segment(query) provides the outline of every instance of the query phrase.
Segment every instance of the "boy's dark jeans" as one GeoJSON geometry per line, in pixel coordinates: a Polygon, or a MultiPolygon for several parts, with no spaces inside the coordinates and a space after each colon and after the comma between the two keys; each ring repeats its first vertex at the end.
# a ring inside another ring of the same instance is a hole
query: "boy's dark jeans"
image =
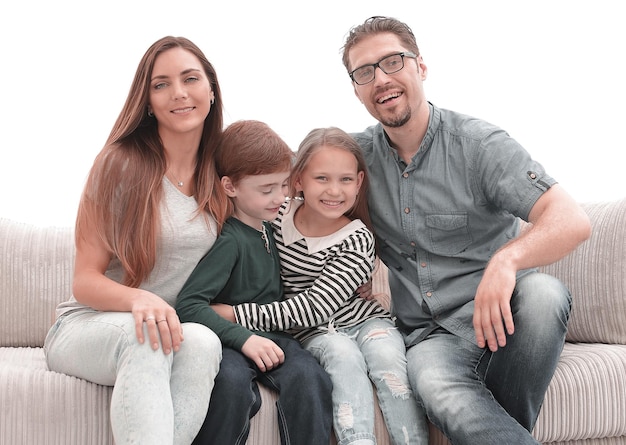
{"type": "Polygon", "coordinates": [[[252,361],[236,350],[224,346],[220,370],[216,378],[206,419],[193,444],[198,445],[244,445],[248,437],[251,419],[258,411],[262,404],[257,381],[280,394],[276,406],[278,410],[278,423],[282,445],[312,445],[329,444],[332,431],[332,402],[331,398],[332,384],[327,374],[311,354],[303,349],[297,340],[280,334],[271,337],[285,353],[285,360],[283,364],[267,372],[261,372],[252,361]]]}

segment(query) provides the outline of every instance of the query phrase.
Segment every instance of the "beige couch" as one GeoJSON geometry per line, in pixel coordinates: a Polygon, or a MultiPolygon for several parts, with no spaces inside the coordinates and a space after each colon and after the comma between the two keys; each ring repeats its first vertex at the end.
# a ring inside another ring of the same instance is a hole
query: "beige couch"
{"type": "MultiPolygon", "coordinates": [[[[72,445],[113,444],[108,411],[111,389],[48,370],[41,347],[46,333],[52,322],[55,305],[69,296],[72,277],[73,243],[71,228],[40,227],[0,218],[0,445],[28,445],[49,444],[72,445]]],[[[570,445],[626,444],[626,199],[620,201],[590,203],[583,205],[593,221],[593,236],[570,256],[544,269],[564,280],[573,292],[574,305],[565,348],[546,397],[534,434],[543,443],[570,445]]],[[[264,402],[260,413],[254,418],[248,443],[262,445],[279,444],[272,393],[263,389],[264,402]]],[[[390,443],[379,414],[376,433],[381,445],[390,443]]],[[[383,269],[377,276],[375,292],[386,293],[386,281],[383,269]]],[[[448,442],[434,429],[430,443],[442,445],[448,442]]]]}

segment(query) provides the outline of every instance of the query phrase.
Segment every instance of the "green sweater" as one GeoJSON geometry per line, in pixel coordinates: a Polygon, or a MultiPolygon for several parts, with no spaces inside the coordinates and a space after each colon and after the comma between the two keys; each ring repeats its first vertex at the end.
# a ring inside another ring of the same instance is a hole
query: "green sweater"
{"type": "Polygon", "coordinates": [[[229,322],[218,315],[210,306],[211,302],[233,305],[250,302],[262,304],[283,300],[283,289],[280,277],[280,262],[270,224],[265,222],[267,241],[260,232],[231,216],[225,223],[221,232],[212,248],[200,261],[183,286],[176,300],[176,310],[181,322],[194,322],[202,324],[214,331],[220,338],[223,345],[239,351],[245,342],[253,333],[271,338],[288,336],[284,333],[266,333],[251,331],[236,323],[229,322]],[[270,251],[266,247],[266,241],[270,251]]]}

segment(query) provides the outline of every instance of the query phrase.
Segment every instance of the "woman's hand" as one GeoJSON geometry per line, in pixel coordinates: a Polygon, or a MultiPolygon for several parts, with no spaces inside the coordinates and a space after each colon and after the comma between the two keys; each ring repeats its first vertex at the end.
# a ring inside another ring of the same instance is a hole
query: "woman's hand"
{"type": "Polygon", "coordinates": [[[145,340],[144,333],[144,323],[146,326],[150,344],[153,350],[159,350],[159,338],[164,353],[167,354],[178,351],[183,340],[182,326],[174,308],[158,296],[150,292],[142,290],[138,290],[141,294],[132,305],[132,313],[135,321],[136,333],[139,342],[143,344],[145,340]]]}
{"type": "Polygon", "coordinates": [[[76,240],[76,253],[73,286],[72,291],[77,301],[100,311],[132,312],[135,323],[136,333],[139,342],[143,344],[145,340],[144,324],[146,324],[148,336],[152,349],[159,350],[159,339],[165,354],[178,350],[183,339],[181,324],[174,308],[154,293],[120,284],[106,276],[105,272],[111,260],[111,254],[93,229],[76,240]]]}

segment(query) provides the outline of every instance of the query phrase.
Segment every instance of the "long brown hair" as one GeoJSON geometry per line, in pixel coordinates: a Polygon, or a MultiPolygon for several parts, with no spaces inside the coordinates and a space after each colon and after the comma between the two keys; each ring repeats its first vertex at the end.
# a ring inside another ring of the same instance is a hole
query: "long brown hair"
{"type": "Polygon", "coordinates": [[[413,32],[408,25],[392,17],[374,16],[369,18],[363,23],[352,28],[349,32],[342,50],[343,51],[342,62],[349,73],[352,69],[349,64],[349,51],[364,38],[373,35],[384,33],[388,33],[395,34],[406,47],[409,50],[413,52],[418,56],[420,55],[419,49],[413,32]]]}
{"type": "Polygon", "coordinates": [[[148,276],[155,264],[158,238],[160,230],[159,206],[163,193],[161,183],[167,167],[163,146],[158,133],[156,119],[148,115],[150,81],[156,59],[160,54],[173,48],[181,48],[190,52],[198,58],[209,80],[214,96],[214,102],[206,119],[197,155],[194,196],[198,204],[198,213],[207,218],[210,214],[217,222],[219,231],[226,217],[228,200],[221,189],[214,165],[214,153],[219,142],[223,128],[223,117],[221,93],[215,70],[203,53],[195,44],[186,38],[167,36],[153,43],[141,59],[125,103],[112,129],[104,147],[97,156],[89,175],[80,201],[76,223],[76,241],[89,231],[95,231],[112,255],[120,260],[125,272],[123,284],[136,288],[148,276]]]}
{"type": "Polygon", "coordinates": [[[367,197],[369,186],[369,178],[365,161],[361,150],[357,142],[346,132],[336,127],[330,127],[326,128],[318,128],[310,131],[300,144],[297,152],[295,161],[290,178],[290,196],[294,198],[302,195],[296,191],[296,182],[303,172],[308,164],[310,159],[321,146],[329,146],[344,150],[352,154],[357,161],[357,172],[364,172],[362,183],[354,205],[345,215],[352,220],[359,219],[373,232],[373,226],[370,218],[367,197]]]}

